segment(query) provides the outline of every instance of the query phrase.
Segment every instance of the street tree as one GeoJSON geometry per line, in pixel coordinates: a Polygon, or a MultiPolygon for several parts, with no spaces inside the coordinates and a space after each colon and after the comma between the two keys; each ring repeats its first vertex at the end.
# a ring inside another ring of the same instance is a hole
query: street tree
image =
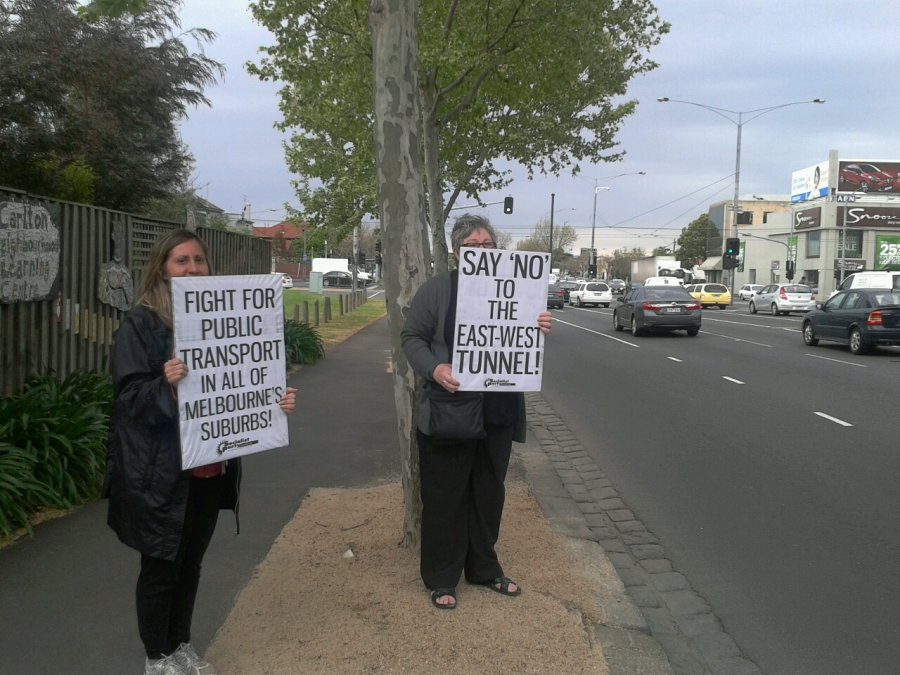
{"type": "MultiPolygon", "coordinates": [[[[528,237],[520,242],[517,247],[519,250],[532,251],[549,251],[551,244],[551,233],[550,222],[548,218],[542,218],[536,223],[532,232],[528,237]]],[[[552,259],[558,262],[563,258],[567,249],[577,241],[577,234],[573,227],[565,224],[555,223],[552,229],[552,259]]]]}
{"type": "Polygon", "coordinates": [[[721,235],[715,225],[710,219],[708,214],[702,214],[683,229],[677,241],[678,247],[677,256],[682,267],[689,269],[693,266],[702,263],[707,257],[708,250],[721,250],[721,235]]]}
{"type": "MultiPolygon", "coordinates": [[[[615,137],[623,120],[634,111],[636,102],[624,99],[628,82],[657,66],[645,55],[668,29],[649,0],[633,0],[624,6],[592,0],[496,0],[488,4],[420,0],[418,77],[421,117],[420,147],[427,199],[427,218],[436,273],[447,267],[445,220],[460,195],[480,201],[480,194],[510,185],[510,164],[522,165],[530,175],[556,174],[583,161],[591,163],[621,160],[615,137]]],[[[298,196],[311,222],[353,227],[367,213],[374,212],[376,190],[371,170],[371,72],[373,59],[368,43],[363,0],[260,0],[250,6],[256,19],[275,35],[275,45],[262,49],[266,56],[248,68],[262,79],[282,81],[280,127],[291,134],[286,153],[289,168],[298,175],[298,196]]]]}
{"type": "Polygon", "coordinates": [[[401,481],[404,494],[404,519],[402,543],[412,546],[418,545],[421,531],[421,503],[419,495],[419,460],[415,432],[415,375],[401,348],[400,333],[403,323],[403,313],[426,277],[428,249],[426,232],[419,226],[425,216],[425,198],[422,179],[421,155],[419,151],[421,121],[418,94],[418,71],[417,0],[371,0],[367,19],[371,28],[374,94],[374,139],[378,202],[383,246],[385,297],[391,338],[395,400],[401,459],[401,481]]]}
{"type": "Polygon", "coordinates": [[[121,13],[115,16],[80,10],[76,0],[1,0],[0,5],[0,157],[0,184],[52,197],[81,200],[116,209],[137,211],[152,199],[170,196],[184,184],[192,166],[192,157],[180,139],[177,124],[191,106],[209,103],[202,91],[222,72],[221,65],[199,51],[191,52],[187,41],[208,42],[214,35],[202,28],[175,34],[179,24],[174,1],[142,0],[139,14],[121,13]]]}
{"type": "Polygon", "coordinates": [[[633,261],[647,256],[646,250],[638,247],[634,247],[629,249],[616,249],[610,256],[603,256],[603,261],[606,266],[607,274],[607,278],[631,279],[631,264],[633,261]]]}

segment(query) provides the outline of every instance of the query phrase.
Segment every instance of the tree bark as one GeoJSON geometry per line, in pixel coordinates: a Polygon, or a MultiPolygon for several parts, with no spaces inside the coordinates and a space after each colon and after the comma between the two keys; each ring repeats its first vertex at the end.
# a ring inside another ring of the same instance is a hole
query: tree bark
{"type": "Polygon", "coordinates": [[[370,0],[368,17],[373,47],[374,69],[374,87],[375,141],[378,201],[383,246],[384,284],[393,363],[394,391],[401,458],[401,477],[405,508],[401,545],[418,546],[421,532],[421,504],[419,488],[419,462],[415,431],[415,377],[401,348],[400,336],[405,310],[427,275],[428,246],[424,235],[425,207],[420,148],[421,115],[418,96],[418,0],[370,0]]]}
{"type": "Polygon", "coordinates": [[[431,86],[424,86],[422,90],[423,104],[422,123],[423,135],[423,152],[425,160],[424,168],[428,200],[427,200],[429,220],[431,227],[431,247],[434,275],[447,271],[449,254],[446,238],[444,216],[444,207],[442,183],[440,173],[440,125],[436,117],[436,104],[431,86]]]}

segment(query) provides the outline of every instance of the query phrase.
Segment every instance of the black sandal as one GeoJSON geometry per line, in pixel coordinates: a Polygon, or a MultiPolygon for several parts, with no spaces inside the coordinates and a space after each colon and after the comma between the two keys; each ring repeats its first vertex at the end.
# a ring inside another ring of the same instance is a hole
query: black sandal
{"type": "Polygon", "coordinates": [[[447,610],[456,609],[456,588],[439,588],[430,590],[430,596],[432,604],[438,609],[447,610]],[[438,599],[450,596],[454,602],[443,604],[438,602],[438,599]]]}
{"type": "Polygon", "coordinates": [[[520,585],[507,577],[503,576],[487,581],[481,582],[477,582],[477,585],[481,585],[486,587],[495,592],[512,597],[519,596],[522,590],[520,585]],[[511,584],[515,584],[516,588],[514,591],[509,589],[511,584]]]}

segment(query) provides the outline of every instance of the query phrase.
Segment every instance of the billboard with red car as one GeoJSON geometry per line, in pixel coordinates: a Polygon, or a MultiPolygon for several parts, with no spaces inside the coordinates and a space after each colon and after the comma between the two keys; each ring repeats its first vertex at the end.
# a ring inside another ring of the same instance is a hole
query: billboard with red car
{"type": "Polygon", "coordinates": [[[848,160],[841,160],[839,164],[838,177],[838,191],[843,193],[900,194],[900,161],[848,160]]]}

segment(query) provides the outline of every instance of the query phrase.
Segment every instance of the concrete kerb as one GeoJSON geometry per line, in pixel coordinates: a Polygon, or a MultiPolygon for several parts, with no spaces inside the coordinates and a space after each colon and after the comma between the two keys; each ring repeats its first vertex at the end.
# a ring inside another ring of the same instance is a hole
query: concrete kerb
{"type": "MultiPolygon", "coordinates": [[[[578,482],[578,474],[560,454],[565,452],[560,445],[570,439],[562,440],[547,427],[545,415],[553,412],[545,408],[539,413],[534,409],[542,404],[537,396],[529,395],[529,441],[517,447],[515,453],[535,499],[554,530],[566,538],[569,547],[579,560],[589,561],[584,572],[604,581],[596,585],[599,591],[593,613],[600,618],[589,627],[594,641],[600,645],[611,674],[639,673],[651,675],[672,674],[664,649],[651,635],[648,623],[629,595],[609,557],[589,525],[582,507],[592,502],[580,498],[589,495],[588,486],[578,482]]],[[[602,482],[606,479],[601,472],[594,470],[595,475],[589,480],[602,482]]]]}
{"type": "Polygon", "coordinates": [[[759,674],[757,666],[745,658],[704,599],[692,589],[687,579],[674,570],[658,540],[627,507],[611,483],[551,407],[536,393],[526,394],[530,441],[519,454],[536,499],[552,526],[575,547],[587,552],[596,563],[598,570],[612,567],[619,582],[608,589],[608,596],[599,598],[605,611],[593,627],[594,637],[602,647],[612,673],[686,673],[759,674]]]}

